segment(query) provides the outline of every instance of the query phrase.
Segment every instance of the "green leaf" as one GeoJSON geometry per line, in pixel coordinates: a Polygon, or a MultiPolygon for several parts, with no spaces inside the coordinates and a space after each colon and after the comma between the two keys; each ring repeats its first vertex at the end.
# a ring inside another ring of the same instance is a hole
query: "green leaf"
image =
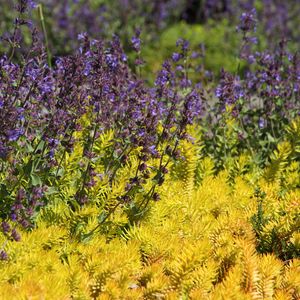
{"type": "Polygon", "coordinates": [[[45,194],[46,196],[56,194],[58,192],[56,188],[54,187],[48,187],[46,191],[45,190],[45,194]]]}
{"type": "Polygon", "coordinates": [[[41,186],[42,185],[42,181],[40,177],[39,176],[35,174],[32,174],[30,175],[31,179],[31,184],[34,186],[39,186],[37,185],[41,186]]]}
{"type": "Polygon", "coordinates": [[[42,151],[44,147],[45,143],[45,141],[41,141],[38,146],[37,149],[38,150],[42,151]]]}
{"type": "Polygon", "coordinates": [[[32,153],[34,150],[34,149],[30,143],[26,143],[26,148],[28,153],[32,153]]]}
{"type": "Polygon", "coordinates": [[[32,160],[24,166],[23,169],[24,174],[28,176],[31,175],[33,168],[33,162],[32,160]]]}
{"type": "Polygon", "coordinates": [[[0,187],[0,195],[1,199],[4,198],[9,195],[9,193],[5,184],[1,184],[0,187]]]}
{"type": "MultiPolygon", "coordinates": [[[[57,175],[59,177],[63,177],[63,176],[65,172],[64,168],[62,167],[58,170],[57,175]]],[[[56,172],[55,173],[56,175],[56,172]]]]}
{"type": "Polygon", "coordinates": [[[90,233],[82,234],[80,236],[80,241],[83,243],[88,243],[92,238],[94,233],[92,232],[88,232],[90,233]]]}
{"type": "Polygon", "coordinates": [[[276,141],[274,138],[274,136],[273,138],[269,132],[267,132],[267,136],[269,141],[273,143],[277,142],[276,141]]]}
{"type": "Polygon", "coordinates": [[[99,223],[103,223],[106,219],[108,216],[107,212],[103,211],[103,213],[102,211],[98,217],[98,219],[99,223]]]}

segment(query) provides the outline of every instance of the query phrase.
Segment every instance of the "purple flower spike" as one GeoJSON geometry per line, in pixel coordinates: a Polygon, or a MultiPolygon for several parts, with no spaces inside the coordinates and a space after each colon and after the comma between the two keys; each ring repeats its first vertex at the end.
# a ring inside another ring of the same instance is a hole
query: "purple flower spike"
{"type": "Polygon", "coordinates": [[[238,29],[244,32],[251,32],[249,31],[255,32],[256,30],[256,25],[257,21],[256,16],[257,15],[256,10],[254,7],[250,12],[246,13],[243,13],[240,18],[240,23],[238,27],[238,29]]]}
{"type": "Polygon", "coordinates": [[[132,46],[135,51],[138,52],[141,50],[141,46],[140,33],[141,33],[139,29],[137,29],[135,34],[136,35],[132,37],[131,40],[132,46]]]}

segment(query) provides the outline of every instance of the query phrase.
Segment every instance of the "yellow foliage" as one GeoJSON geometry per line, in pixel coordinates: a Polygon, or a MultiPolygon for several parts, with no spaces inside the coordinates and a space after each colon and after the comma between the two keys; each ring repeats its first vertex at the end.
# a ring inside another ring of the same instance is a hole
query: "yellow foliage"
{"type": "MultiPolygon", "coordinates": [[[[73,212],[58,198],[53,200],[47,207],[43,208],[37,222],[37,227],[31,232],[24,232],[20,243],[7,241],[5,248],[9,255],[9,261],[0,261],[0,299],[159,299],[236,300],[273,299],[300,299],[300,260],[295,258],[284,262],[272,254],[258,254],[258,240],[253,227],[253,216],[257,214],[256,220],[261,221],[261,233],[268,246],[272,241],[272,234],[276,233],[290,246],[300,248],[299,218],[300,212],[300,191],[296,188],[282,193],[282,182],[269,176],[262,178],[256,177],[253,182],[244,173],[248,163],[248,156],[242,156],[233,163],[235,174],[234,182],[230,185],[227,180],[232,174],[227,169],[214,176],[214,166],[211,159],[200,157],[195,145],[185,142],[181,149],[187,159],[180,166],[173,166],[173,175],[167,176],[165,183],[160,189],[161,198],[159,202],[150,204],[151,208],[145,219],[138,223],[128,224],[127,216],[118,210],[110,219],[110,224],[114,229],[113,233],[97,232],[89,239],[81,238],[98,224],[97,216],[101,202],[93,202],[73,212]],[[264,199],[254,196],[254,183],[264,192],[264,199]],[[203,173],[198,185],[194,183],[198,170],[203,173]],[[260,200],[263,216],[259,216],[258,207],[260,200]]],[[[120,172],[118,177],[106,191],[106,205],[112,205],[125,186],[126,179],[135,168],[137,163],[133,158],[120,172]]],[[[290,165],[288,170],[277,170],[276,174],[294,174],[300,167],[295,163],[290,165]]],[[[71,168],[76,158],[66,155],[66,168],[71,168]]],[[[277,155],[282,160],[281,153],[289,149],[289,144],[280,145],[277,155]]],[[[99,195],[101,188],[100,181],[94,192],[99,195]]],[[[297,180],[295,175],[287,184],[293,185],[297,180]]],[[[71,178],[63,177],[59,180],[71,182],[71,178]]],[[[6,239],[1,234],[0,240],[3,245],[6,239]]],[[[76,190],[71,183],[69,188],[76,190]]]]}

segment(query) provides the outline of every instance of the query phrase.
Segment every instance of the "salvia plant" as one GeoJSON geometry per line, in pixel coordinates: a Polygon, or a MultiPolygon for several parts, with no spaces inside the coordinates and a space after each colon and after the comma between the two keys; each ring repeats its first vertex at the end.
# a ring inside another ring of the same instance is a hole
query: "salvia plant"
{"type": "MultiPolygon", "coordinates": [[[[116,35],[109,43],[90,39],[85,33],[78,36],[81,43],[79,50],[72,55],[56,59],[52,65],[49,53],[37,34],[36,29],[32,29],[32,43],[26,54],[18,53],[20,26],[28,26],[28,21],[24,17],[31,3],[22,0],[16,8],[22,18],[16,19],[15,27],[11,36],[6,36],[5,40],[10,44],[9,52],[1,57],[1,168],[3,176],[1,187],[1,199],[3,207],[1,213],[5,234],[17,240],[14,233],[15,229],[5,226],[8,219],[27,228],[33,227],[33,220],[39,208],[47,203],[47,194],[62,193],[60,180],[64,180],[65,169],[63,165],[68,156],[72,154],[75,148],[80,152],[79,169],[74,179],[75,191],[69,193],[67,201],[71,209],[75,210],[89,201],[89,189],[95,186],[99,178],[109,187],[113,186],[121,168],[132,164],[135,168],[123,190],[116,196],[114,206],[103,207],[100,218],[102,223],[120,206],[128,206],[140,213],[147,208],[148,202],[159,199],[157,188],[164,182],[170,161],[181,158],[178,148],[180,141],[188,138],[187,129],[202,112],[202,92],[200,88],[189,81],[187,68],[178,68],[179,61],[187,61],[189,54],[188,41],[178,40],[178,53],[175,59],[166,61],[158,75],[153,88],[147,87],[142,79],[128,68],[127,58],[116,35]],[[110,132],[110,138],[102,153],[99,150],[100,140],[110,132]],[[13,60],[18,54],[21,58],[19,64],[13,60]],[[143,196],[135,204],[136,193],[143,196]],[[100,174],[96,168],[99,164],[103,167],[100,174]],[[134,166],[132,159],[138,160],[134,166]]],[[[138,69],[141,64],[139,30],[131,40],[132,46],[136,54],[135,64],[138,69]]]]}
{"type": "Polygon", "coordinates": [[[1,294],[4,298],[21,288],[23,297],[42,297],[82,299],[223,299],[299,299],[299,220],[300,124],[299,120],[300,64],[297,42],[299,35],[295,26],[299,4],[294,1],[279,2],[275,0],[250,1],[183,1],[179,0],[157,1],[40,1],[20,0],[13,3],[3,2],[3,23],[1,20],[0,74],[0,263],[5,271],[1,277],[1,294]],[[234,41],[230,47],[218,47],[210,33],[234,41]],[[157,45],[146,46],[156,40],[166,53],[156,55],[157,45]],[[29,269],[39,272],[37,282],[30,280],[29,269]],[[155,66],[147,67],[148,55],[152,55],[155,66]],[[178,40],[170,45],[171,40],[170,33],[178,40]],[[227,55],[231,59],[220,68],[227,55]],[[36,242],[38,234],[42,236],[40,245],[36,242]],[[45,262],[36,261],[45,254],[45,262]],[[178,28],[183,37],[175,36],[178,28]],[[217,58],[217,62],[210,62],[210,57],[217,58]],[[58,288],[51,290],[52,281],[58,288]],[[201,35],[199,44],[195,32],[201,35]]]}

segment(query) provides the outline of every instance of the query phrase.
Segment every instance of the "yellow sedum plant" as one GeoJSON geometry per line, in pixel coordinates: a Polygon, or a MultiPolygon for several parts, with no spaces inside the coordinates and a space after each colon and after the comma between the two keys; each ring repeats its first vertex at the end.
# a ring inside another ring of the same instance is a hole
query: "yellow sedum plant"
{"type": "MultiPolygon", "coordinates": [[[[250,218],[257,213],[257,197],[253,196],[253,187],[246,176],[236,176],[234,188],[228,182],[229,173],[225,170],[215,177],[207,167],[209,175],[203,177],[200,187],[183,178],[175,180],[170,176],[167,182],[161,188],[162,199],[152,206],[144,221],[126,228],[120,227],[122,231],[117,235],[96,234],[90,239],[81,241],[78,237],[78,231],[89,231],[97,224],[96,215],[97,208],[92,204],[85,206],[79,211],[71,213],[59,202],[44,209],[38,221],[37,228],[31,232],[24,232],[20,243],[7,243],[7,249],[10,256],[8,261],[1,261],[0,286],[0,299],[217,299],[300,299],[300,260],[296,258],[282,261],[273,254],[259,254],[256,249],[258,244],[250,218]]],[[[271,221],[261,226],[266,240],[274,228],[278,227],[283,235],[293,231],[290,243],[299,243],[299,232],[291,227],[299,225],[293,217],[299,210],[300,191],[295,190],[280,198],[279,194],[280,186],[278,182],[271,183],[262,177],[258,183],[263,191],[268,205],[265,212],[271,221]],[[281,217],[275,216],[283,205],[290,215],[281,217]]],[[[111,221],[117,228],[124,217],[116,215],[111,217],[111,221]]],[[[200,158],[203,167],[209,165],[207,158],[200,158]]]]}
{"type": "MultiPolygon", "coordinates": [[[[76,188],[72,173],[79,161],[78,153],[83,151],[79,142],[73,154],[66,154],[63,161],[65,173],[60,176],[60,184],[69,187],[66,195],[61,194],[63,190],[54,196],[49,204],[41,210],[34,230],[23,232],[21,242],[9,242],[0,234],[0,243],[5,246],[9,259],[0,261],[0,299],[24,300],[45,299],[111,299],[174,299],[217,300],[221,299],[246,300],[272,299],[277,300],[300,300],[300,217],[299,163],[291,159],[298,141],[291,139],[279,144],[266,169],[262,170],[252,164],[250,155],[232,156],[223,170],[216,174],[213,159],[202,155],[201,138],[180,143],[180,150],[185,159],[179,163],[171,164],[169,173],[164,184],[159,189],[161,201],[149,203],[149,209],[142,218],[135,221],[130,220],[130,214],[120,206],[99,229],[99,210],[106,206],[113,205],[117,195],[121,192],[136,162],[134,154],[129,163],[122,167],[116,180],[110,186],[99,180],[90,193],[95,200],[73,211],[63,199],[73,194],[76,188]]],[[[96,144],[100,153],[114,133],[108,132],[106,136],[100,137],[96,144]]],[[[191,136],[197,136],[196,128],[189,128],[191,136]]],[[[296,131],[295,123],[289,132],[296,131]]]]}

